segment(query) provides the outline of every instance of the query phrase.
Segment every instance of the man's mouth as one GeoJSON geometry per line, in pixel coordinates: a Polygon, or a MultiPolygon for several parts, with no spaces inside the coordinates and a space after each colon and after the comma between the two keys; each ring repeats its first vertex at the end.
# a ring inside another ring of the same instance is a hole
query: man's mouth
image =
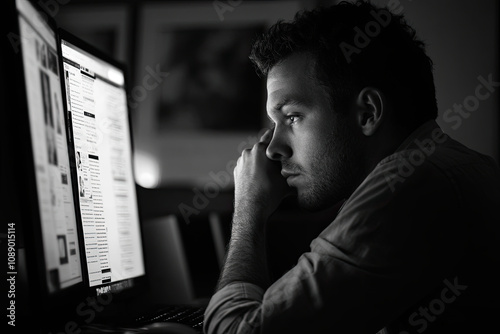
{"type": "MultiPolygon", "coordinates": [[[[281,172],[282,176],[286,179],[287,184],[291,187],[293,187],[295,182],[294,182],[300,175],[299,173],[288,171],[282,170],[281,172]]],[[[296,187],[296,184],[295,185],[296,187]]]]}
{"type": "Polygon", "coordinates": [[[300,174],[289,171],[282,170],[281,172],[282,176],[286,179],[297,176],[300,174]]]}

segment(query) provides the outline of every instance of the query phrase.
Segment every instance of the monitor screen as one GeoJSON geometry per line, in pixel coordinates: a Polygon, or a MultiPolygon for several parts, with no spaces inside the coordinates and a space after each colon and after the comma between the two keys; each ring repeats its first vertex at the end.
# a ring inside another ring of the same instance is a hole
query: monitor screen
{"type": "Polygon", "coordinates": [[[70,172],[68,150],[63,108],[58,60],[56,34],[37,10],[27,0],[16,0],[24,76],[34,166],[44,259],[47,290],[50,294],[72,286],[83,281],[75,209],[70,172]]]}
{"type": "Polygon", "coordinates": [[[87,268],[88,286],[95,287],[99,295],[99,290],[114,283],[140,276],[145,274],[135,184],[132,167],[132,146],[124,74],[122,69],[106,61],[92,52],[62,36],[60,42],[63,64],[63,73],[68,119],[71,128],[76,170],[76,178],[87,268]]]}

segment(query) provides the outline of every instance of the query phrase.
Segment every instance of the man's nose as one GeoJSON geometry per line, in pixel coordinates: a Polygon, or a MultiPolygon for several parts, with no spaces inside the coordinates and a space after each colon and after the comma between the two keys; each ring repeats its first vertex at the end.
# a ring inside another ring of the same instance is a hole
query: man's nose
{"type": "Polygon", "coordinates": [[[276,126],[274,129],[272,138],[266,150],[266,154],[269,159],[279,161],[285,158],[289,158],[292,154],[292,150],[284,133],[276,126]]]}

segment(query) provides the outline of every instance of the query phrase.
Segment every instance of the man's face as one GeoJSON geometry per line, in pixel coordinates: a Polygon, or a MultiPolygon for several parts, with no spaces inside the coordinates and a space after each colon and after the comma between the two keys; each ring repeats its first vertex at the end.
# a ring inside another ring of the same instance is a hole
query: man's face
{"type": "Polygon", "coordinates": [[[296,189],[298,201],[301,207],[310,210],[319,210],[333,205],[349,195],[359,166],[359,155],[356,144],[356,133],[351,113],[340,114],[333,110],[328,95],[317,79],[314,68],[314,61],[311,56],[304,54],[295,54],[272,68],[268,75],[267,82],[268,99],[267,104],[268,116],[275,125],[273,136],[266,153],[269,158],[281,162],[283,175],[290,187],[296,189]]]}

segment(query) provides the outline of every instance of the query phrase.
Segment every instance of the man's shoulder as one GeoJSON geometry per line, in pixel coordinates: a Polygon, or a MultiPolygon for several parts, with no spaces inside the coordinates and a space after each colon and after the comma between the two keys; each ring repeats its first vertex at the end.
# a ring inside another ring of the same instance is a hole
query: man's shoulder
{"type": "Polygon", "coordinates": [[[430,134],[426,137],[416,138],[406,147],[383,159],[376,167],[367,179],[371,178],[375,180],[383,178],[386,182],[391,191],[395,191],[397,186],[402,188],[408,179],[432,185],[435,181],[447,179],[453,183],[461,182],[478,183],[491,182],[496,183],[500,182],[500,170],[494,159],[469,148],[441,132],[441,135],[435,136],[430,134]]]}
{"type": "Polygon", "coordinates": [[[334,222],[321,235],[328,240],[339,235],[347,235],[351,238],[360,233],[385,233],[392,235],[398,231],[404,234],[414,226],[419,226],[423,229],[439,229],[446,231],[453,226],[463,226],[468,218],[479,212],[484,221],[489,217],[498,217],[498,213],[492,211],[500,205],[500,174],[498,168],[492,159],[471,150],[447,137],[433,147],[419,141],[383,159],[357,188],[345,203],[334,222]]]}

